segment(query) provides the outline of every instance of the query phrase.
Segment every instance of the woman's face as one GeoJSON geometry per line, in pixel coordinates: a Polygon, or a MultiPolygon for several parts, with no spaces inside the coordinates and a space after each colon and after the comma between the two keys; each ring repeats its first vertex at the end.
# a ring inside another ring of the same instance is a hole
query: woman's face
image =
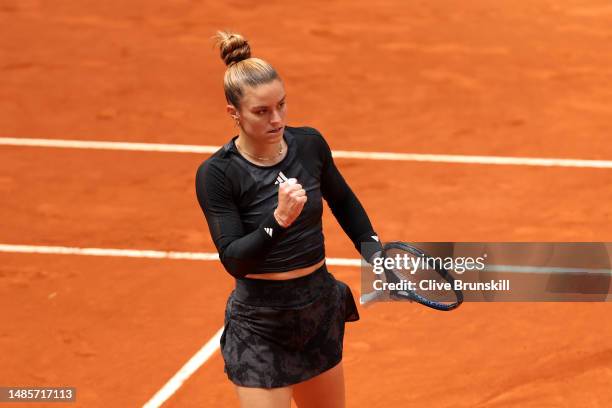
{"type": "Polygon", "coordinates": [[[241,105],[238,111],[231,105],[228,105],[228,111],[232,116],[237,117],[243,132],[255,142],[260,143],[268,143],[272,144],[279,143],[282,138],[285,125],[286,115],[286,109],[285,92],[283,84],[280,80],[273,80],[272,82],[254,87],[246,87],[241,101],[241,105]]]}

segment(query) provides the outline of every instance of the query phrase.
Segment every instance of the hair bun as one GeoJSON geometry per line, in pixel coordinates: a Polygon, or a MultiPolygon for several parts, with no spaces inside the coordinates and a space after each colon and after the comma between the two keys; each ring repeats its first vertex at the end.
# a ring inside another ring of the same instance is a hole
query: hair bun
{"type": "Polygon", "coordinates": [[[220,49],[220,56],[227,66],[231,65],[251,57],[251,51],[247,40],[239,34],[225,31],[218,31],[216,37],[217,41],[217,45],[220,49]]]}

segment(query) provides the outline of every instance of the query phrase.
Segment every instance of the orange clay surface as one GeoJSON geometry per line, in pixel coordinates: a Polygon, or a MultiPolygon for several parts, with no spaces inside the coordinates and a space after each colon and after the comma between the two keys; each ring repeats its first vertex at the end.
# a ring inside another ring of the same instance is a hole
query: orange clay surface
{"type": "MultiPolygon", "coordinates": [[[[245,1],[83,1],[5,0],[0,3],[0,136],[219,145],[235,133],[225,112],[222,82],[224,67],[209,38],[217,28],[239,30],[250,40],[254,54],[274,64],[287,85],[290,126],[311,125],[321,130],[334,150],[349,150],[594,159],[612,160],[612,6],[605,0],[543,1],[373,1],[253,2],[245,1]]],[[[78,407],[141,407],[221,327],[225,302],[234,282],[218,262],[0,253],[0,386],[76,386],[78,407]]],[[[612,307],[605,303],[470,303],[451,313],[436,312],[414,304],[379,304],[361,311],[361,321],[347,325],[344,358],[348,407],[607,407],[612,402],[612,307]]],[[[194,193],[194,172],[206,155],[0,146],[0,243],[209,252],[215,251],[194,193]]],[[[369,161],[337,159],[338,166],[367,209],[383,240],[436,241],[612,241],[612,170],[369,161]]],[[[237,401],[217,351],[166,403],[167,407],[237,407],[237,401]]],[[[324,220],[328,256],[356,258],[357,254],[327,211],[324,220]]],[[[331,271],[359,294],[359,270],[334,266],[331,271]]]]}

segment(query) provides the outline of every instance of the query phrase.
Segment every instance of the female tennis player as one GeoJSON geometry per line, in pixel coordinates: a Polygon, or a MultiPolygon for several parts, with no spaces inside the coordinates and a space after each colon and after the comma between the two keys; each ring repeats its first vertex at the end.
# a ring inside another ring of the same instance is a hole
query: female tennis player
{"type": "Polygon", "coordinates": [[[235,385],[242,408],[289,408],[292,396],[300,408],[344,407],[345,402],[342,357],[345,322],[358,320],[359,316],[352,293],[346,284],[335,279],[326,269],[322,220],[322,198],[326,201],[338,221],[364,259],[369,260],[379,247],[377,236],[364,209],[335,166],[329,146],[318,131],[310,127],[291,127],[286,125],[287,102],[283,82],[271,65],[260,59],[252,57],[248,42],[238,33],[218,32],[216,36],[221,56],[227,67],[224,78],[227,111],[238,128],[238,134],[199,166],[196,176],[196,192],[222,263],[227,271],[236,279],[236,285],[227,302],[224,329],[220,343],[227,376],[235,385]],[[375,243],[362,247],[362,242],[375,243]]]}

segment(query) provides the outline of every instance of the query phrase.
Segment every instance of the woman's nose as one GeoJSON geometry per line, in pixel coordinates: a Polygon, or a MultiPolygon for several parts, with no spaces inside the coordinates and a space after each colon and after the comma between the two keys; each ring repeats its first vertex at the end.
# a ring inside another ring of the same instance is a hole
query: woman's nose
{"type": "Polygon", "coordinates": [[[278,110],[273,110],[272,114],[270,118],[270,122],[273,124],[276,124],[281,122],[282,120],[282,116],[280,111],[278,110]]]}

